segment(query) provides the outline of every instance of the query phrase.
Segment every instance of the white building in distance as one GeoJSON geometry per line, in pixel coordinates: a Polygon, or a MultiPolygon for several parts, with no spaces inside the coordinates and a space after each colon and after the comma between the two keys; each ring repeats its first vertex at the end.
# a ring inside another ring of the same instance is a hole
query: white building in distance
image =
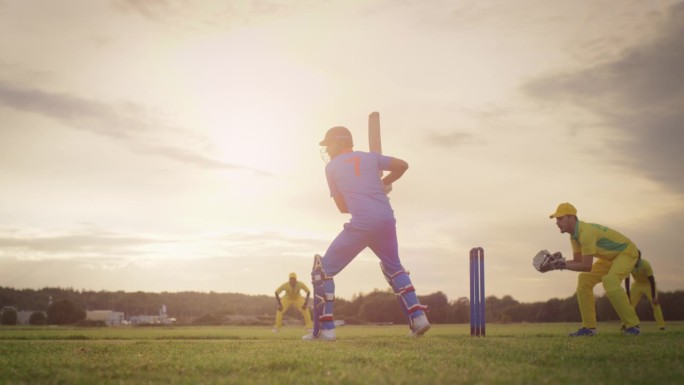
{"type": "Polygon", "coordinates": [[[95,310],[91,311],[86,311],[86,320],[91,321],[102,321],[108,326],[119,326],[125,324],[124,316],[124,312],[119,312],[108,310],[95,310]]]}

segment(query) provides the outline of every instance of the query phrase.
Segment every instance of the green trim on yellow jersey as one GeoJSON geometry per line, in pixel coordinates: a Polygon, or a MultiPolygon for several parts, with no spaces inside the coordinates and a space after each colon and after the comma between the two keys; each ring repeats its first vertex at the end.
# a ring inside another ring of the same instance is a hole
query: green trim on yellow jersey
{"type": "Polygon", "coordinates": [[[618,232],[605,226],[593,223],[588,223],[578,220],[571,238],[571,244],[573,253],[579,252],[584,256],[588,256],[592,255],[598,258],[609,260],[614,259],[617,255],[630,249],[636,253],[636,247],[631,240],[618,232]]]}

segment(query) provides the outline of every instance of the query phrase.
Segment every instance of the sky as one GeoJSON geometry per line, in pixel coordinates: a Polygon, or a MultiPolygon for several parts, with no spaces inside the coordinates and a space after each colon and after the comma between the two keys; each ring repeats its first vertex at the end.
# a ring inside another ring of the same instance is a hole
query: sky
{"type": "MultiPolygon", "coordinates": [[[[477,245],[485,248],[486,294],[531,302],[573,296],[578,273],[566,271],[537,273],[530,262],[541,248],[571,256],[569,240],[548,217],[562,201],[576,205],[579,219],[612,227],[633,240],[653,266],[659,291],[684,290],[681,225],[684,213],[684,1],[630,0],[431,0],[225,1],[195,0],[0,0],[0,286],[28,289],[59,287],[83,290],[174,292],[234,292],[269,295],[294,272],[307,283],[314,253],[322,254],[350,217],[339,213],[329,194],[318,144],[328,128],[342,124],[352,130],[356,150],[367,150],[368,114],[379,111],[384,154],[407,160],[410,167],[389,195],[397,220],[400,255],[419,295],[442,291],[451,300],[468,296],[468,252],[477,245]]],[[[388,286],[372,253],[366,249],[336,278],[337,296],[345,299],[388,286]]]]}

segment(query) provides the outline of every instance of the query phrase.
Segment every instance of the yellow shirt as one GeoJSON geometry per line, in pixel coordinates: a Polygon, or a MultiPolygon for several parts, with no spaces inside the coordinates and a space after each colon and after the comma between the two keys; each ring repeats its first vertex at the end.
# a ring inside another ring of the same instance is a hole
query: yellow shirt
{"type": "Polygon", "coordinates": [[[635,267],[632,271],[631,274],[634,279],[634,283],[646,284],[650,283],[648,279],[649,276],[653,276],[653,271],[650,263],[642,258],[635,267]]]}
{"type": "Polygon", "coordinates": [[[631,240],[618,232],[607,227],[597,224],[583,222],[578,220],[573,235],[570,237],[573,253],[581,252],[582,257],[592,255],[598,258],[612,261],[619,253],[628,252],[637,254],[638,252],[636,247],[631,240]]]}
{"type": "Polygon", "coordinates": [[[300,295],[300,291],[304,291],[305,293],[309,294],[310,292],[309,288],[303,283],[298,280],[293,288],[289,281],[283,284],[276,290],[276,294],[279,294],[285,291],[288,298],[292,300],[295,300],[301,297],[300,295]]]}

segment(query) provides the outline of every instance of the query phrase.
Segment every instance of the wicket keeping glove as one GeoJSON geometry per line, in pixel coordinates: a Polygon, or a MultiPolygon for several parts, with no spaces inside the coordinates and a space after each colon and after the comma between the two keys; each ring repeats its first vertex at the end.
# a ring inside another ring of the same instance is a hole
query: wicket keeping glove
{"type": "Polygon", "coordinates": [[[552,254],[546,250],[541,250],[533,259],[533,267],[538,271],[544,273],[548,271],[555,270],[560,270],[565,269],[566,265],[565,259],[560,252],[552,254]]]}

